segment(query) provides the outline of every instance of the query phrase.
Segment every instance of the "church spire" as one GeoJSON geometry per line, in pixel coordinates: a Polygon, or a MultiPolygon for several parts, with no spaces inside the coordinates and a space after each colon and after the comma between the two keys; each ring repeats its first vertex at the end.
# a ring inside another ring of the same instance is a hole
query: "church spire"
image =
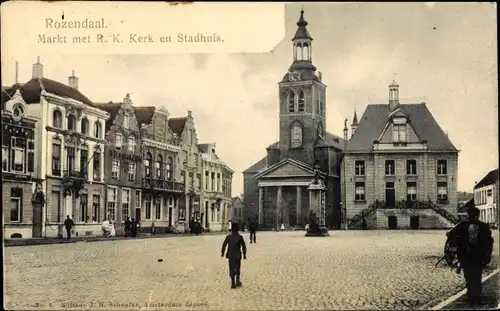
{"type": "Polygon", "coordinates": [[[355,108],[354,113],[353,120],[351,126],[351,138],[353,134],[354,136],[354,134],[356,130],[358,125],[358,122],[356,110],[355,108]]]}
{"type": "Polygon", "coordinates": [[[300,16],[297,25],[297,29],[295,34],[292,40],[293,46],[293,64],[291,70],[310,69],[317,70],[312,64],[312,43],[313,39],[307,29],[308,22],[304,19],[304,12],[303,8],[300,12],[300,16]]]}

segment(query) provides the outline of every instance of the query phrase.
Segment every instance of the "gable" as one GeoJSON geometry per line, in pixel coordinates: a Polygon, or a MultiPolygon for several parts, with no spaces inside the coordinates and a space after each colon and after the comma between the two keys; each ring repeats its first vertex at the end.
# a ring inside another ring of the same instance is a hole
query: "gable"
{"type": "Polygon", "coordinates": [[[307,165],[294,160],[286,159],[272,166],[256,175],[255,178],[259,179],[262,178],[277,178],[305,176],[309,177],[313,177],[315,172],[312,168],[307,165]]]}
{"type": "MultiPolygon", "coordinates": [[[[393,124],[388,122],[384,130],[384,131],[378,140],[381,143],[392,143],[393,141],[393,124]]],[[[421,142],[413,127],[410,123],[406,123],[407,129],[407,134],[406,141],[409,143],[419,143],[421,142]]]]}

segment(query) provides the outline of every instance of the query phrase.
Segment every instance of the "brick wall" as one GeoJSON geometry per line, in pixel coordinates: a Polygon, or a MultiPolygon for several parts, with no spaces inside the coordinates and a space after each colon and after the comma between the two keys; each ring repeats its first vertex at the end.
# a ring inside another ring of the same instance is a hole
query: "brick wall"
{"type": "Polygon", "coordinates": [[[18,188],[22,189],[21,208],[21,222],[13,222],[16,224],[27,224],[31,225],[33,217],[33,209],[31,203],[32,196],[33,192],[33,187],[31,183],[4,182],[2,186],[3,196],[3,204],[4,224],[7,225],[12,222],[10,221],[11,207],[11,188],[18,188]]]}
{"type": "Polygon", "coordinates": [[[258,215],[258,208],[259,192],[258,181],[254,177],[257,173],[244,173],[244,189],[243,206],[243,211],[244,219],[248,219],[250,217],[254,217],[258,215]]]}

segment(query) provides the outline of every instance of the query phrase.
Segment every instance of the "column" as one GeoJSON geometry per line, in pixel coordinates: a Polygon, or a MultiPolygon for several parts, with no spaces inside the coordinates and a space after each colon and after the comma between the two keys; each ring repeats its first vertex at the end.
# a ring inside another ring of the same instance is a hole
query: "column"
{"type": "Polygon", "coordinates": [[[263,223],[263,187],[259,187],[258,212],[258,221],[259,225],[262,225],[263,223]]]}
{"type": "Polygon", "coordinates": [[[282,218],[281,220],[282,204],[282,188],[283,187],[279,186],[277,188],[277,197],[276,216],[276,222],[279,227],[281,226],[282,218]]]}
{"type": "Polygon", "coordinates": [[[302,187],[298,186],[296,188],[296,225],[303,225],[302,222],[302,204],[301,206],[302,201],[301,188],[302,187]]]}

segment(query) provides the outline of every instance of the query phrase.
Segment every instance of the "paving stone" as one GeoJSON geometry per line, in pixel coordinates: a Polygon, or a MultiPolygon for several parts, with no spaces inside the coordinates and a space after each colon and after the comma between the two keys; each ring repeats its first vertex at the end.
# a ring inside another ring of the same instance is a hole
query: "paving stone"
{"type": "MultiPolygon", "coordinates": [[[[230,289],[226,259],[220,257],[220,247],[224,237],[220,235],[111,241],[100,243],[79,243],[13,247],[5,248],[5,300],[7,309],[39,310],[43,308],[54,310],[70,309],[77,310],[133,309],[138,310],[183,310],[187,309],[234,310],[342,310],[350,309],[403,310],[412,309],[457,292],[464,287],[463,278],[448,268],[434,266],[442,252],[445,239],[444,231],[330,231],[331,236],[318,239],[304,237],[304,232],[260,232],[258,244],[247,243],[249,259],[242,261],[242,289],[230,289]]],[[[248,233],[243,235],[248,242],[248,233]]]]}

